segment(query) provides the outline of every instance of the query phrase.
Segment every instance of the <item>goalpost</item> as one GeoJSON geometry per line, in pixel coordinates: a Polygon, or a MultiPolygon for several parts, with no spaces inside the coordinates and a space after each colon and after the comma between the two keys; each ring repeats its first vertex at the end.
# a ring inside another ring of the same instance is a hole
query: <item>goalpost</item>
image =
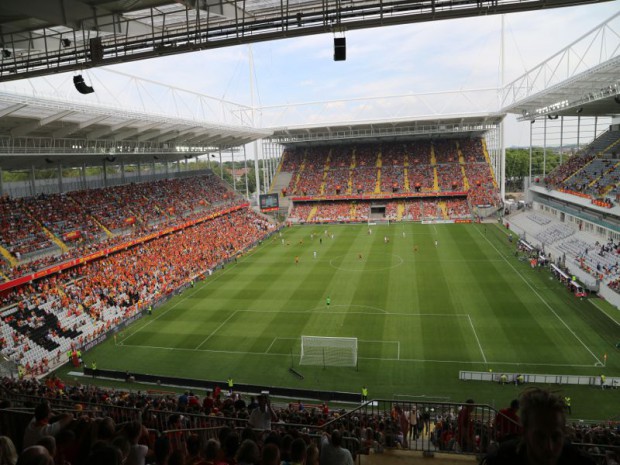
{"type": "Polygon", "coordinates": [[[357,350],[358,342],[357,338],[331,337],[309,336],[301,336],[301,346],[300,365],[315,365],[332,366],[353,367],[357,366],[357,350]]]}
{"type": "Polygon", "coordinates": [[[385,225],[389,226],[390,224],[390,219],[388,218],[374,219],[370,219],[369,217],[368,222],[368,226],[385,225]]]}

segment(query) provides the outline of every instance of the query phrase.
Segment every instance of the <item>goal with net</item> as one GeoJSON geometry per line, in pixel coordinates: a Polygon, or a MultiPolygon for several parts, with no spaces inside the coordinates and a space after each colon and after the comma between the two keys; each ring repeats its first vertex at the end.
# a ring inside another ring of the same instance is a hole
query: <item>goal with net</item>
{"type": "Polygon", "coordinates": [[[311,365],[334,366],[353,367],[357,366],[357,338],[330,337],[310,336],[301,336],[301,348],[300,365],[311,365]]]}
{"type": "Polygon", "coordinates": [[[375,218],[373,219],[369,218],[368,221],[368,227],[372,226],[383,225],[390,226],[390,219],[388,218],[375,218]]]}

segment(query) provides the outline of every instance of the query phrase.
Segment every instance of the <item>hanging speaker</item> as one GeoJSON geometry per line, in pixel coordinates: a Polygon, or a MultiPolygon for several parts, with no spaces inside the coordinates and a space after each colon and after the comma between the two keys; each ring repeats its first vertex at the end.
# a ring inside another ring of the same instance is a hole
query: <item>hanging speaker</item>
{"type": "Polygon", "coordinates": [[[94,91],[93,87],[89,86],[85,83],[83,78],[82,75],[77,75],[73,77],[73,80],[76,90],[82,94],[89,94],[94,92],[94,91]]]}
{"type": "Polygon", "coordinates": [[[102,42],[101,37],[96,37],[89,40],[89,45],[90,57],[92,61],[97,62],[102,61],[104,55],[102,42]]]}
{"type": "Polygon", "coordinates": [[[334,39],[334,61],[346,61],[346,37],[338,37],[334,39]]]}

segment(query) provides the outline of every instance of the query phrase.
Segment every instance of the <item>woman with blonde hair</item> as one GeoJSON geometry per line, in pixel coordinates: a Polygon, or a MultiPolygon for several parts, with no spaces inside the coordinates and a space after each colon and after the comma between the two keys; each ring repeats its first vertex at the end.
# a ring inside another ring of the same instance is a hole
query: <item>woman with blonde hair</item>
{"type": "Polygon", "coordinates": [[[18,457],[16,449],[12,441],[9,437],[5,436],[0,436],[0,465],[15,465],[17,461],[18,457]]]}

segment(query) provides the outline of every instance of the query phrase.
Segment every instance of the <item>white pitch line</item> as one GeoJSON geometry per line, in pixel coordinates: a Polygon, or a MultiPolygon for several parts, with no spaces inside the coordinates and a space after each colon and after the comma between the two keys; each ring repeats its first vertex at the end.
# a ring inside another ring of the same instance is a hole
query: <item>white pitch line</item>
{"type": "Polygon", "coordinates": [[[266,348],[265,354],[269,353],[269,352],[271,348],[274,345],[275,341],[279,338],[275,337],[272,341],[272,342],[267,349],[266,348]]]}
{"type": "Polygon", "coordinates": [[[605,315],[612,321],[617,325],[620,326],[620,323],[617,321],[600,307],[594,300],[590,299],[588,299],[589,301],[590,302],[596,307],[605,315]]]}
{"type": "Polygon", "coordinates": [[[479,234],[483,237],[500,256],[504,258],[504,260],[532,291],[541,301],[556,317],[569,331],[581,344],[592,356],[598,363],[602,363],[598,358],[592,351],[567,324],[556,312],[549,304],[537,291],[528,281],[505,257],[486,236],[482,235],[484,234],[478,230],[479,234]]]}
{"type": "Polygon", "coordinates": [[[467,316],[471,327],[473,331],[476,340],[481,353],[485,364],[487,363],[487,360],[484,352],[479,339],[471,318],[469,314],[467,316]]]}
{"type": "MultiPolygon", "coordinates": [[[[290,353],[271,353],[223,350],[203,349],[182,348],[142,345],[137,345],[127,344],[126,347],[145,349],[151,349],[171,351],[181,351],[198,352],[222,354],[236,354],[252,356],[273,356],[290,357],[290,353]]],[[[358,359],[368,360],[391,361],[395,361],[412,363],[438,363],[461,364],[483,364],[483,361],[449,360],[423,359],[405,359],[370,357],[360,357],[358,359]]],[[[488,364],[499,365],[522,366],[568,367],[593,368],[591,364],[572,364],[568,363],[564,364],[546,363],[510,362],[498,362],[492,361],[488,364]]]]}
{"type": "Polygon", "coordinates": [[[227,324],[229,320],[237,314],[236,310],[223,322],[208,336],[194,349],[197,350],[212,337],[226,324],[227,324]]]}
{"type": "MultiPolygon", "coordinates": [[[[380,314],[371,312],[342,312],[325,310],[323,307],[316,307],[309,310],[260,310],[242,309],[234,310],[238,312],[259,313],[282,313],[283,315],[290,314],[303,314],[312,312],[313,313],[333,314],[337,315],[342,314],[377,315],[396,316],[416,316],[451,317],[449,318],[459,317],[466,318],[469,314],[445,314],[423,313],[410,313],[388,312],[384,311],[380,314]]],[[[348,305],[333,305],[330,307],[351,307],[348,305]]],[[[354,305],[361,307],[366,307],[368,306],[354,305]]],[[[381,309],[377,308],[375,309],[379,310],[381,309]]]]}
{"type": "Polygon", "coordinates": [[[379,343],[392,343],[399,344],[400,341],[394,341],[376,340],[363,340],[359,339],[358,342],[362,342],[379,343]]]}

